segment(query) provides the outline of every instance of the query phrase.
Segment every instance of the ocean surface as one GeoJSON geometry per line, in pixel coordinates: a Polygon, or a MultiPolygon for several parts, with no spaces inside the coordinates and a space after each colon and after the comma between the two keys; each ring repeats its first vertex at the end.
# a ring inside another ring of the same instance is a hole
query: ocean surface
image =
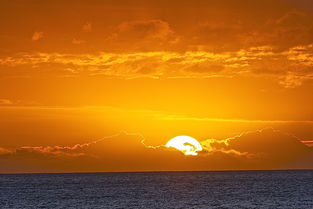
{"type": "Polygon", "coordinates": [[[278,208],[286,209],[291,208],[297,209],[306,208],[313,208],[313,171],[302,171],[236,171],[214,172],[158,172],[136,173],[87,173],[65,174],[16,174],[0,175],[0,208],[93,208],[140,208],[145,209],[162,208],[179,208],[183,209],[194,208],[278,208]]]}

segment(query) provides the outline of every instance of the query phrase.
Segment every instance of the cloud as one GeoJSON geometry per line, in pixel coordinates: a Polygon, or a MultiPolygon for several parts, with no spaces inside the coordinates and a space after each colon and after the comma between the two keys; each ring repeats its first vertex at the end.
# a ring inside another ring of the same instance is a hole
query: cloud
{"type": "MultiPolygon", "coordinates": [[[[125,52],[166,50],[179,51],[210,50],[216,52],[235,51],[263,45],[269,45],[283,50],[300,45],[306,45],[312,43],[312,13],[305,8],[278,0],[253,3],[243,1],[234,3],[229,1],[205,3],[198,0],[191,3],[182,2],[180,7],[174,7],[170,4],[163,2],[145,4],[135,3],[131,7],[118,3],[90,3],[90,7],[94,17],[91,23],[89,20],[81,23],[80,28],[81,32],[94,32],[92,40],[88,41],[94,51],[121,51],[125,52]],[[99,5],[103,6],[107,12],[97,9],[99,5]],[[163,6],[166,10],[159,9],[163,6]],[[268,11],[268,7],[273,8],[268,11]],[[97,30],[93,31],[95,26],[97,30]]],[[[70,37],[75,32],[75,28],[67,27],[65,31],[59,27],[51,27],[54,35],[49,37],[52,44],[41,46],[42,51],[62,51],[66,48],[70,49],[71,44],[65,46],[64,37],[70,37]]],[[[77,24],[77,18],[69,17],[64,9],[57,18],[50,18],[48,24],[52,26],[67,18],[68,24],[77,24]]],[[[19,11],[7,14],[6,20],[13,20],[19,16],[19,11]]],[[[9,40],[23,42],[23,40],[15,40],[6,33],[4,43],[9,40]]],[[[37,27],[30,17],[25,17],[25,21],[31,22],[32,27],[37,27]]],[[[12,46],[14,50],[18,51],[22,48],[12,46]]],[[[16,32],[22,32],[23,27],[19,27],[16,32]]],[[[33,50],[31,45],[25,51],[33,50]]],[[[36,34],[43,33],[37,30],[36,34]]],[[[76,48],[72,52],[77,53],[76,48]]],[[[25,5],[25,9],[30,7],[25,5]]]]}
{"type": "Polygon", "coordinates": [[[308,146],[313,147],[313,140],[302,140],[304,141],[300,141],[308,146]]]}
{"type": "MultiPolygon", "coordinates": [[[[211,19],[203,20],[191,27],[189,34],[183,36],[182,41],[189,50],[210,50],[219,52],[244,50],[254,47],[261,46],[270,46],[280,51],[300,45],[307,45],[313,43],[313,32],[312,15],[302,11],[292,10],[288,10],[283,12],[281,11],[271,15],[267,14],[263,14],[262,17],[255,18],[255,14],[251,17],[246,17],[250,14],[236,14],[231,15],[232,19],[226,16],[217,18],[212,17],[211,19]]],[[[233,11],[228,11],[227,13],[235,12],[233,11]]],[[[256,11],[257,14],[260,11],[256,11]]]]}
{"type": "Polygon", "coordinates": [[[220,21],[218,22],[202,22],[197,25],[191,32],[191,37],[185,37],[184,41],[187,43],[189,47],[193,48],[197,48],[203,50],[225,51],[236,50],[243,48],[243,42],[240,36],[244,35],[244,27],[240,21],[228,21],[226,22],[220,21]]]}
{"type": "MultiPolygon", "coordinates": [[[[146,139],[140,134],[123,132],[88,143],[78,144],[71,146],[25,146],[14,149],[0,148],[0,160],[5,163],[14,162],[19,161],[19,165],[26,169],[30,161],[32,165],[40,164],[44,159],[46,169],[75,170],[84,171],[88,170],[97,171],[156,170],[212,170],[239,169],[280,169],[303,168],[312,168],[313,149],[303,143],[297,138],[273,129],[266,129],[262,130],[247,132],[234,137],[220,140],[214,139],[210,139],[201,141],[204,150],[196,156],[186,156],[178,150],[161,146],[155,146],[147,145],[146,139]]],[[[0,167],[0,172],[6,172],[5,167],[0,167]]]]}
{"type": "Polygon", "coordinates": [[[142,39],[161,40],[165,40],[169,38],[173,33],[168,23],[164,21],[160,20],[149,20],[145,21],[138,21],[124,22],[119,25],[115,34],[114,35],[117,39],[126,40],[133,39],[138,40],[142,39]]]}
{"type": "Polygon", "coordinates": [[[313,151],[304,144],[297,138],[291,135],[289,135],[280,131],[272,129],[263,129],[258,131],[244,133],[234,137],[220,141],[210,141],[211,146],[215,149],[221,149],[217,148],[222,144],[222,149],[226,149],[235,150],[239,152],[245,152],[253,154],[264,154],[274,156],[272,155],[284,157],[290,156],[295,157],[291,155],[301,155],[313,151]],[[285,149],[277,149],[277,147],[282,147],[285,149]]]}
{"type": "MultiPolygon", "coordinates": [[[[225,139],[218,140],[216,139],[209,139],[201,142],[204,148],[204,152],[201,153],[201,155],[209,156],[208,159],[212,158],[216,159],[216,155],[227,156],[231,156],[235,159],[237,159],[238,166],[247,166],[256,169],[275,169],[308,168],[312,168],[311,160],[313,160],[313,149],[308,146],[308,143],[304,143],[298,138],[292,135],[270,128],[256,131],[252,131],[240,134],[240,135],[225,139]]],[[[228,161],[223,162],[226,166],[228,161]]]]}
{"type": "Polygon", "coordinates": [[[285,14],[276,20],[276,21],[269,25],[270,29],[269,30],[272,34],[270,35],[268,31],[268,38],[269,38],[268,42],[272,42],[272,43],[285,48],[290,47],[294,47],[298,45],[303,45],[312,43],[313,39],[312,37],[313,33],[312,15],[308,14],[301,11],[295,11],[290,11],[285,14]]]}
{"type": "MultiPolygon", "coordinates": [[[[11,154],[9,155],[26,156],[34,156],[55,158],[72,157],[79,157],[83,156],[96,157],[96,155],[102,155],[107,151],[112,151],[112,147],[118,148],[118,146],[122,146],[126,139],[132,138],[136,138],[136,140],[132,139],[135,142],[130,145],[134,144],[139,147],[144,148],[155,149],[160,147],[158,146],[153,146],[145,145],[144,141],[145,139],[141,134],[137,133],[129,133],[124,131],[119,133],[112,135],[104,137],[100,139],[85,143],[72,145],[73,146],[58,146],[60,145],[52,146],[25,146],[19,147],[15,149],[0,148],[0,155],[6,155],[11,154]],[[98,149],[99,145],[102,149],[100,152],[98,149]]],[[[113,149],[114,152],[118,152],[118,150],[113,149]]]]}
{"type": "Polygon", "coordinates": [[[14,104],[11,100],[7,99],[0,99],[0,105],[10,105],[14,104]]]}
{"type": "Polygon", "coordinates": [[[91,32],[92,30],[92,24],[88,22],[86,23],[82,26],[82,30],[85,32],[91,32]]]}
{"type": "Polygon", "coordinates": [[[0,106],[7,107],[20,107],[24,106],[24,107],[28,106],[31,107],[35,107],[39,105],[40,104],[34,101],[19,100],[5,99],[0,99],[0,106]]]}
{"type": "Polygon", "coordinates": [[[35,32],[34,33],[32,36],[32,40],[34,41],[37,41],[43,38],[44,33],[39,31],[37,31],[35,32]]]}
{"type": "Polygon", "coordinates": [[[74,38],[72,41],[73,44],[77,45],[85,43],[85,41],[83,40],[74,38]]]}
{"type": "Polygon", "coordinates": [[[168,23],[162,20],[156,20],[148,20],[130,21],[124,22],[120,24],[116,27],[114,32],[107,38],[106,43],[110,46],[115,48],[122,47],[122,49],[139,50],[149,51],[158,49],[163,50],[168,47],[176,44],[179,42],[179,38],[173,31],[168,23]]]}
{"type": "Polygon", "coordinates": [[[4,155],[6,155],[11,154],[15,152],[14,149],[12,149],[4,148],[0,147],[0,157],[4,155]]]}
{"type": "Polygon", "coordinates": [[[231,122],[244,123],[248,123],[271,124],[283,124],[302,123],[309,123],[307,124],[313,123],[313,121],[311,120],[255,120],[230,118],[216,118],[196,117],[191,117],[180,115],[166,115],[162,116],[163,121],[164,120],[190,121],[204,121],[211,122],[209,121],[220,122],[231,122]]]}
{"type": "MultiPolygon", "coordinates": [[[[160,78],[206,78],[211,77],[258,76],[269,77],[285,88],[295,88],[313,79],[312,69],[313,65],[313,33],[312,16],[302,11],[293,10],[282,13],[271,18],[267,16],[260,19],[262,27],[256,25],[247,20],[222,18],[215,21],[203,20],[193,26],[188,33],[178,34],[171,26],[170,22],[159,19],[150,19],[130,21],[125,21],[112,27],[111,33],[101,41],[106,44],[102,51],[96,50],[97,52],[89,54],[75,53],[18,53],[13,55],[0,57],[0,67],[6,68],[1,72],[5,75],[12,74],[13,70],[8,68],[27,68],[24,73],[32,75],[37,73],[56,74],[63,76],[78,76],[82,74],[91,76],[102,75],[129,79],[141,77],[160,78]]],[[[92,29],[92,24],[88,22],[83,25],[82,30],[89,33],[92,29]]],[[[86,36],[84,39],[74,38],[71,44],[78,45],[86,42],[86,36]]],[[[43,36],[43,32],[35,32],[32,40],[40,40],[43,36]]]]}
{"type": "MultiPolygon", "coordinates": [[[[196,78],[219,77],[248,76],[266,76],[275,79],[278,83],[287,88],[293,88],[302,85],[302,83],[313,79],[313,74],[311,70],[313,66],[313,54],[312,45],[304,45],[291,48],[285,51],[275,51],[275,49],[269,46],[261,46],[232,52],[189,51],[180,53],[176,52],[167,52],[163,51],[151,52],[121,53],[111,53],[103,52],[95,54],[71,54],[49,53],[21,53],[14,56],[0,58],[0,66],[4,67],[3,74],[9,68],[27,67],[29,75],[40,73],[47,74],[55,72],[65,75],[78,75],[82,74],[91,76],[100,75],[111,76],[128,79],[141,77],[162,78],[196,78]],[[70,71],[65,69],[71,69],[70,71]]],[[[83,43],[79,40],[75,40],[75,43],[83,43]]]]}

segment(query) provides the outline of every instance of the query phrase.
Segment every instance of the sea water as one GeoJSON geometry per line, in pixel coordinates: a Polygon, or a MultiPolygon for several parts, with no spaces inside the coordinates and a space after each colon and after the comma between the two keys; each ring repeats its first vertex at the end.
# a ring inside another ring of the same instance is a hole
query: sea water
{"type": "Polygon", "coordinates": [[[144,209],[163,208],[179,208],[183,209],[194,208],[280,208],[285,209],[292,208],[296,209],[307,208],[313,208],[313,170],[290,170],[288,171],[241,171],[207,172],[155,172],[133,173],[79,173],[57,174],[0,174],[0,208],[95,208],[140,208],[144,209]]]}

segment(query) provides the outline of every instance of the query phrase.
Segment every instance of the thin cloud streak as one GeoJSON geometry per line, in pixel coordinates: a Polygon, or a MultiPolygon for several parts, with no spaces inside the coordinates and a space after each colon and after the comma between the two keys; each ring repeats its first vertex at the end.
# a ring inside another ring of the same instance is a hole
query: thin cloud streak
{"type": "Polygon", "coordinates": [[[269,124],[273,123],[274,124],[279,123],[283,124],[288,123],[313,123],[313,121],[309,120],[258,120],[240,119],[232,119],[222,118],[218,118],[192,117],[173,116],[166,116],[162,118],[165,120],[178,120],[197,121],[204,121],[223,122],[227,122],[246,123],[262,123],[269,124]]]}
{"type": "MultiPolygon", "coordinates": [[[[95,109],[106,110],[118,112],[141,113],[152,117],[160,120],[187,121],[196,121],[219,122],[225,122],[244,123],[248,123],[271,124],[280,124],[305,123],[309,124],[313,123],[313,120],[263,120],[251,119],[229,118],[220,118],[198,117],[192,117],[181,115],[174,115],[164,112],[152,110],[144,109],[131,109],[119,108],[111,106],[52,106],[36,105],[32,105],[35,103],[29,103],[29,105],[17,104],[11,105],[14,103],[7,103],[11,100],[4,100],[1,106],[0,104],[0,109],[27,109],[50,110],[91,110],[95,109]]],[[[1,105],[1,99],[0,102],[1,105]]]]}

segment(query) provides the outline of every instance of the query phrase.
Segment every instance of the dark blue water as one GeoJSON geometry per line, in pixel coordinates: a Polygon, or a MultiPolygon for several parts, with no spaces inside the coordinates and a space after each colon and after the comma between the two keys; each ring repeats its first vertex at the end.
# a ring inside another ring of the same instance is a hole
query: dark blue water
{"type": "Polygon", "coordinates": [[[0,208],[142,208],[146,209],[153,208],[274,208],[290,209],[313,208],[313,171],[235,171],[233,172],[166,172],[144,173],[104,173],[60,174],[31,174],[9,175],[0,175],[0,208]]]}

